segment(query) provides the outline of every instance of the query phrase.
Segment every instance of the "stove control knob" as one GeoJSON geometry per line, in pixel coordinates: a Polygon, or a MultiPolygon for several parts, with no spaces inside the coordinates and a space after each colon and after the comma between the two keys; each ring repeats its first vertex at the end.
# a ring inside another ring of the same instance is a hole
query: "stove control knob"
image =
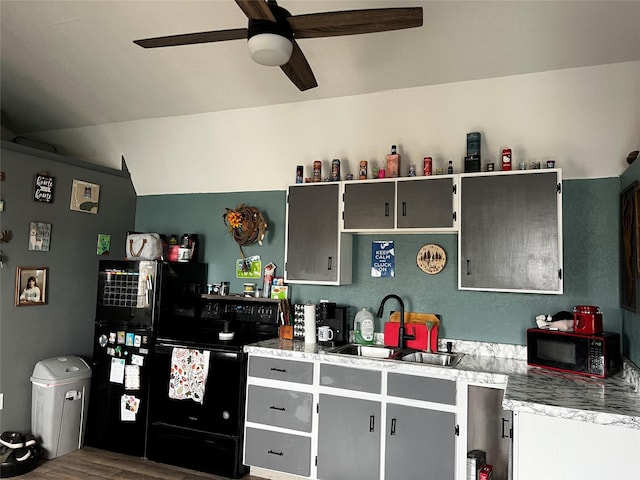
{"type": "Polygon", "coordinates": [[[222,416],[224,420],[228,420],[230,419],[230,415],[228,411],[224,410],[226,411],[223,411],[222,416]]]}

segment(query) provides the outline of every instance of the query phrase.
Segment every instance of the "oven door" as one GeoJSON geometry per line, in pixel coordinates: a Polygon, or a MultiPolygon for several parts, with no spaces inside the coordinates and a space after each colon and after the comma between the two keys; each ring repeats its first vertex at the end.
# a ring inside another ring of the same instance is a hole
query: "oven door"
{"type": "Polygon", "coordinates": [[[154,363],[152,368],[149,407],[149,423],[168,425],[211,433],[233,436],[240,436],[244,414],[246,363],[245,354],[241,351],[227,351],[210,346],[199,346],[191,344],[179,344],[160,341],[156,344],[154,363]],[[175,349],[192,349],[209,352],[208,370],[201,403],[188,396],[176,395],[175,387],[170,398],[170,380],[172,367],[181,368],[184,364],[175,365],[172,359],[175,349]]]}

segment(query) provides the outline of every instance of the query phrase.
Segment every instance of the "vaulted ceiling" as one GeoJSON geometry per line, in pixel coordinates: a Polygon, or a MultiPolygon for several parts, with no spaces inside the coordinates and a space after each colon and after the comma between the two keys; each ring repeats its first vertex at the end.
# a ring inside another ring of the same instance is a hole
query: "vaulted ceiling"
{"type": "Polygon", "coordinates": [[[421,5],[425,24],[419,28],[363,35],[297,40],[315,74],[319,86],[301,93],[277,67],[264,67],[251,61],[244,40],[145,50],[134,44],[132,40],[163,35],[247,27],[247,18],[233,0],[129,1],[56,1],[4,0],[0,2],[1,26],[1,90],[2,126],[17,134],[133,120],[227,110],[345,96],[413,87],[568,68],[640,60],[640,1],[529,1],[283,0],[279,3],[294,15],[327,11],[421,5]]]}

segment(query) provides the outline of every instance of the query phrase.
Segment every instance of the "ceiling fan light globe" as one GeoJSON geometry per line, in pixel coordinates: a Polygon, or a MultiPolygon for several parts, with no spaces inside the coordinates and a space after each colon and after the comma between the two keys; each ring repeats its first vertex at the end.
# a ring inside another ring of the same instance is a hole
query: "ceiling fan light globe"
{"type": "Polygon", "coordinates": [[[290,40],[280,35],[269,33],[263,33],[252,36],[248,41],[248,45],[250,56],[257,63],[267,66],[280,66],[286,64],[290,59],[293,49],[293,45],[290,40]]]}

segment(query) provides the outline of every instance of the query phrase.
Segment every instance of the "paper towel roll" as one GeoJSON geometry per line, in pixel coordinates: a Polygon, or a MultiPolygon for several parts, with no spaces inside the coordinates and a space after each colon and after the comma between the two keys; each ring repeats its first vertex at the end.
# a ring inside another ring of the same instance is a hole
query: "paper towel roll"
{"type": "Polygon", "coordinates": [[[310,344],[316,344],[316,304],[304,304],[304,333],[305,343],[310,344]]]}

